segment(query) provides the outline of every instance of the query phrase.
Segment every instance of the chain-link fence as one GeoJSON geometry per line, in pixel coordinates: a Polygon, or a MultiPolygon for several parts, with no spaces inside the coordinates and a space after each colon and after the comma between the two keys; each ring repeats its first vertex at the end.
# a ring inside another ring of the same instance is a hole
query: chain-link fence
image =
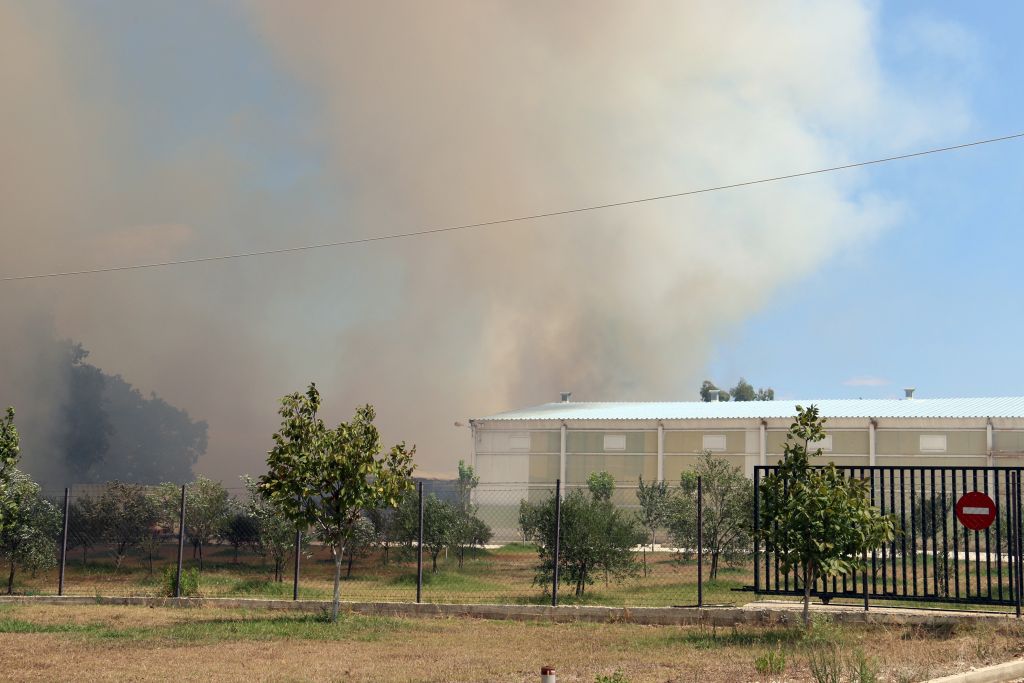
{"type": "MultiPolygon", "coordinates": [[[[663,485],[560,488],[556,481],[548,484],[482,483],[467,489],[456,482],[426,481],[394,508],[365,511],[349,529],[340,561],[341,599],[357,601],[535,604],[563,603],[638,606],[696,605],[701,590],[704,604],[737,602],[736,589],[749,582],[751,569],[750,508],[731,532],[709,501],[699,507],[697,494],[663,485]],[[703,562],[703,583],[697,568],[703,562]]],[[[63,491],[44,491],[55,518],[45,535],[45,562],[21,564],[12,588],[21,594],[184,596],[330,599],[337,559],[311,529],[301,534],[248,488],[227,489],[209,482],[186,485],[182,511],[182,486],[150,486],[116,483],[73,488],[65,501],[63,491]]]]}

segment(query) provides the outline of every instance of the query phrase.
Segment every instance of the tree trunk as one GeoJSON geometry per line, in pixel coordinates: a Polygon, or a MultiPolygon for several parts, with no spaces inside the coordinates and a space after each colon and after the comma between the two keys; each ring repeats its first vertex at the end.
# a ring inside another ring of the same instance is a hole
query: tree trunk
{"type": "Polygon", "coordinates": [[[333,596],[331,616],[331,622],[336,623],[338,619],[340,598],[340,578],[343,559],[344,548],[340,548],[334,547],[332,551],[335,567],[333,596]]]}
{"type": "Polygon", "coordinates": [[[349,552],[347,567],[346,575],[346,579],[350,578],[351,576],[354,559],[354,549],[350,549],[349,552]]]}
{"type": "Polygon", "coordinates": [[[198,551],[199,567],[200,571],[203,571],[203,547],[201,541],[198,545],[198,551]]]}
{"type": "Polygon", "coordinates": [[[804,584],[804,594],[802,616],[803,622],[806,630],[810,628],[809,608],[811,588],[813,583],[813,575],[809,563],[805,563],[803,572],[804,584]]]}
{"type": "Polygon", "coordinates": [[[437,560],[440,553],[440,550],[432,553],[432,573],[437,574],[437,560]]]}
{"type": "Polygon", "coordinates": [[[719,563],[720,551],[713,551],[711,554],[711,564],[709,576],[709,580],[715,580],[717,577],[718,567],[719,563]]]}
{"type": "Polygon", "coordinates": [[[13,558],[13,552],[12,557],[10,561],[10,570],[8,579],[7,590],[8,595],[13,595],[13,586],[15,575],[15,562],[13,558]]]}
{"type": "Polygon", "coordinates": [[[642,550],[643,566],[644,576],[647,577],[648,575],[648,566],[646,560],[646,544],[642,550]]]}
{"type": "Polygon", "coordinates": [[[383,545],[384,549],[383,557],[383,561],[384,567],[388,565],[389,548],[389,544],[386,540],[383,545]]]}

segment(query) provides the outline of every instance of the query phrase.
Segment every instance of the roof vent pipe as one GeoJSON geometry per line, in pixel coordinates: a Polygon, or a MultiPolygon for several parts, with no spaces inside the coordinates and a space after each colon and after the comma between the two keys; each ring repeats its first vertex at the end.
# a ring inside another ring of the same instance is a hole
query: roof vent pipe
{"type": "Polygon", "coordinates": [[[914,395],[915,388],[911,387],[912,388],[906,388],[904,389],[905,393],[905,398],[908,399],[913,399],[914,395]]]}
{"type": "Polygon", "coordinates": [[[563,403],[569,403],[572,395],[572,392],[561,392],[560,394],[562,404],[563,403]]]}

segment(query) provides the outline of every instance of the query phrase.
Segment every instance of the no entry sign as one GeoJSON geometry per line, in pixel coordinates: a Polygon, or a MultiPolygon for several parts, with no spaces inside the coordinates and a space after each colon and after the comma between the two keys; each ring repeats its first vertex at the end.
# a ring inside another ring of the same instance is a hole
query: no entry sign
{"type": "Polygon", "coordinates": [[[988,495],[978,491],[972,491],[963,495],[956,503],[956,516],[963,525],[969,529],[979,531],[987,528],[995,521],[996,511],[996,505],[988,495]]]}

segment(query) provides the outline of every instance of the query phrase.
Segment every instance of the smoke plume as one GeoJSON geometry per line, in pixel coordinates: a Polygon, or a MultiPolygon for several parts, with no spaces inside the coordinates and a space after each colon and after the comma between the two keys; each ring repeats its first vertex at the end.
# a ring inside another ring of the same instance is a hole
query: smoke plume
{"type": "MultiPolygon", "coordinates": [[[[96,48],[97,29],[62,11],[0,5],[0,82],[20,95],[0,105],[0,142],[9,161],[0,193],[4,241],[0,269],[5,274],[277,247],[474,222],[663,194],[826,166],[913,147],[959,130],[965,117],[954,92],[922,104],[905,96],[879,61],[873,3],[826,3],[481,3],[263,3],[230,14],[300,97],[281,128],[279,106],[239,106],[221,127],[197,129],[172,150],[153,150],[164,117],[120,82],[110,54],[96,48]],[[282,147],[315,159],[297,181],[269,186],[258,169],[282,147]]],[[[693,399],[712,345],[777,293],[898,221],[900,206],[855,172],[455,233],[297,255],[3,286],[0,314],[5,318],[1,402],[59,393],[59,380],[35,371],[11,374],[32,351],[32,317],[49,317],[60,334],[84,341],[95,363],[209,421],[209,453],[197,468],[221,479],[259,470],[274,427],[276,399],[314,379],[323,388],[330,419],[343,419],[362,401],[376,404],[386,439],[417,442],[421,471],[449,474],[469,447],[468,433],[453,421],[553,399],[568,389],[580,400],[693,399]]],[[[230,82],[218,96],[230,110],[230,82]]]]}

